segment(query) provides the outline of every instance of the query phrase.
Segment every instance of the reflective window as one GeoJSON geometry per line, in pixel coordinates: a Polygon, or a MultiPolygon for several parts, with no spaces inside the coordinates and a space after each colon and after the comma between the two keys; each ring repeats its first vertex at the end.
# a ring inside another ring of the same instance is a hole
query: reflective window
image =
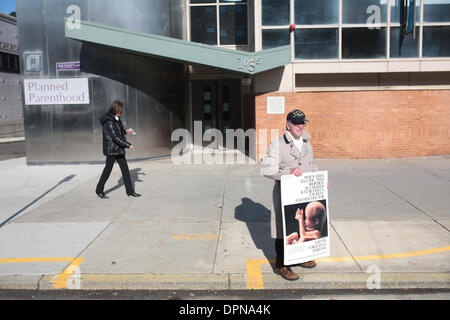
{"type": "Polygon", "coordinates": [[[262,30],[262,49],[268,49],[281,46],[289,45],[290,43],[290,35],[288,30],[284,29],[266,29],[262,30]]]}
{"type": "Polygon", "coordinates": [[[238,5],[234,6],[220,6],[220,44],[224,45],[235,44],[240,45],[247,44],[247,6],[238,5]]]}
{"type": "Polygon", "coordinates": [[[208,121],[212,119],[211,113],[212,113],[211,103],[212,105],[211,96],[211,88],[209,87],[205,87],[203,90],[203,120],[208,121]]]}
{"type": "Polygon", "coordinates": [[[450,57],[450,26],[436,26],[431,27],[423,27],[423,57],[450,57]]]}
{"type": "Polygon", "coordinates": [[[295,55],[296,59],[333,59],[338,58],[339,48],[339,34],[337,28],[332,28],[328,29],[300,29],[295,31],[295,55]]]}
{"type": "Polygon", "coordinates": [[[450,0],[424,0],[424,22],[450,22],[450,0]]]}
{"type": "Polygon", "coordinates": [[[225,0],[215,1],[191,0],[190,11],[190,22],[191,28],[190,33],[191,37],[191,41],[196,42],[213,45],[246,45],[248,42],[248,33],[247,0],[225,0]],[[213,5],[206,4],[211,2],[213,5]]]}
{"type": "Polygon", "coordinates": [[[419,57],[419,43],[420,31],[418,27],[416,27],[416,39],[413,38],[413,34],[404,35],[399,27],[391,27],[390,32],[390,58],[415,57],[419,57]]]}
{"type": "Polygon", "coordinates": [[[328,24],[335,24],[339,23],[339,0],[324,0],[320,1],[314,0],[295,0],[295,23],[303,25],[328,24]]]}
{"type": "MultiPolygon", "coordinates": [[[[403,2],[403,0],[391,0],[391,23],[400,23],[401,15],[401,11],[400,9],[403,2]]],[[[420,0],[416,0],[416,23],[420,23],[420,0]]],[[[407,18],[406,16],[405,19],[407,18]]]]}
{"type": "Polygon", "coordinates": [[[230,103],[231,105],[230,91],[230,87],[228,86],[223,86],[222,96],[223,102],[222,106],[223,112],[223,120],[226,121],[230,121],[231,119],[230,115],[231,111],[230,108],[231,110],[230,103]]]}
{"type": "Polygon", "coordinates": [[[290,24],[290,0],[261,0],[262,6],[262,25],[286,25],[290,24]]]}
{"type": "Polygon", "coordinates": [[[293,9],[294,22],[297,26],[294,34],[295,60],[313,59],[346,59],[385,59],[388,55],[387,50],[389,46],[389,57],[394,59],[399,58],[440,57],[450,57],[450,0],[299,0],[261,0],[262,6],[262,50],[290,44],[291,34],[286,30],[291,21],[290,14],[293,9]],[[399,26],[412,21],[412,15],[415,19],[415,38],[412,33],[406,34],[404,29],[399,26]],[[415,3],[415,7],[408,7],[409,3],[415,3]],[[341,32],[335,26],[340,24],[341,32]],[[423,25],[421,20],[423,15],[423,25]]]}
{"type": "Polygon", "coordinates": [[[193,4],[209,3],[216,3],[216,0],[190,0],[190,3],[193,4]]]}
{"type": "Polygon", "coordinates": [[[343,6],[342,13],[343,11],[343,24],[364,24],[371,23],[369,24],[380,23],[386,23],[387,11],[387,0],[342,0],[343,6]]]}
{"type": "Polygon", "coordinates": [[[217,33],[216,6],[196,6],[190,8],[191,16],[191,41],[203,43],[213,45],[217,44],[217,33]]]}
{"type": "Polygon", "coordinates": [[[386,58],[386,28],[375,29],[361,28],[342,28],[342,58],[347,59],[386,58]]]}

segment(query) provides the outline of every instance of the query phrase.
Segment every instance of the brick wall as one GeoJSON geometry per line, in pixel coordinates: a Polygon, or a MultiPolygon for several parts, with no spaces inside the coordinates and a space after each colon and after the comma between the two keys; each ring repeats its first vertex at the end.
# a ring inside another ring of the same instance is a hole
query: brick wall
{"type": "Polygon", "coordinates": [[[257,134],[261,128],[269,130],[266,140],[262,134],[258,134],[258,160],[265,155],[270,138],[270,129],[279,129],[280,134],[284,133],[286,114],[293,109],[298,108],[304,111],[310,122],[306,129],[312,136],[311,140],[316,158],[398,158],[423,156],[446,155],[450,154],[450,90],[404,90],[392,91],[383,91],[321,92],[292,92],[260,94],[255,97],[255,127],[257,134]],[[267,115],[267,96],[285,96],[285,115],[267,115]]]}

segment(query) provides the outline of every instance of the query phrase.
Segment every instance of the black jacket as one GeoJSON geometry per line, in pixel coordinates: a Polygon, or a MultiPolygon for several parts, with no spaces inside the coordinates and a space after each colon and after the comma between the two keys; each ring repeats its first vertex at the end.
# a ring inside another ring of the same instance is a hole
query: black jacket
{"type": "Polygon", "coordinates": [[[125,148],[129,148],[131,145],[125,138],[126,133],[123,125],[120,119],[116,120],[114,114],[108,112],[99,119],[103,127],[103,154],[106,156],[110,156],[125,155],[125,148]]]}

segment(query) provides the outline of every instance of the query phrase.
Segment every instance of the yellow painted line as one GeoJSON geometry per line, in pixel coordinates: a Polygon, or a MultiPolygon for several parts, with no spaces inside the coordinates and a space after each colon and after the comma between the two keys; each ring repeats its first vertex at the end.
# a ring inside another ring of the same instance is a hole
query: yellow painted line
{"type": "Polygon", "coordinates": [[[357,260],[355,261],[377,260],[388,259],[401,258],[419,256],[437,253],[448,251],[450,250],[450,246],[445,247],[418,251],[406,253],[391,254],[383,255],[359,256],[353,257],[355,258],[350,257],[332,258],[323,258],[315,260],[318,262],[331,262],[346,261],[350,261],[357,260]]]}
{"type": "MultiPolygon", "coordinates": [[[[355,261],[379,260],[386,259],[390,259],[410,257],[421,256],[425,255],[438,253],[443,252],[450,251],[450,246],[445,246],[447,247],[437,248],[412,252],[382,255],[359,256],[353,257],[345,257],[325,258],[321,258],[314,261],[321,262],[328,262],[355,261]]],[[[275,260],[260,259],[258,260],[247,260],[247,289],[264,289],[264,284],[262,278],[262,274],[260,266],[263,263],[273,263],[275,260]]]]}
{"type": "Polygon", "coordinates": [[[264,287],[261,270],[260,266],[262,263],[266,263],[273,262],[266,259],[256,260],[249,260],[251,259],[247,260],[247,288],[250,289],[264,289],[264,287]]]}
{"type": "Polygon", "coordinates": [[[54,279],[53,284],[54,288],[67,288],[67,282],[70,276],[72,276],[77,268],[82,264],[85,258],[61,257],[59,258],[18,258],[4,259],[0,259],[0,263],[15,263],[38,262],[72,262],[54,279]]]}
{"type": "Polygon", "coordinates": [[[70,276],[72,276],[79,267],[83,262],[86,258],[76,258],[57,276],[53,282],[53,287],[59,289],[66,289],[67,287],[67,282],[70,276]]]}
{"type": "Polygon", "coordinates": [[[194,234],[190,234],[176,235],[172,236],[172,238],[178,241],[186,240],[190,241],[191,240],[200,240],[207,241],[211,240],[218,239],[218,236],[209,233],[205,234],[196,233],[194,234]]]}

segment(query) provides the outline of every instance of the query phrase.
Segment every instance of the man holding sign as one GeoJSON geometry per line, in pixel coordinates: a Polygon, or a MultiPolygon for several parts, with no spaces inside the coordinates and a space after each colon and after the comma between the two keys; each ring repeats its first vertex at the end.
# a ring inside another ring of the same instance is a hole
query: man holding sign
{"type": "MultiPolygon", "coordinates": [[[[297,280],[300,276],[284,263],[284,254],[283,213],[281,201],[281,185],[280,180],[283,175],[289,175],[302,176],[303,173],[309,172],[320,171],[319,170],[313,159],[313,152],[312,147],[309,141],[311,137],[304,129],[308,121],[301,110],[296,109],[287,114],[286,132],[278,138],[272,141],[268,149],[267,154],[262,163],[262,173],[267,177],[275,180],[275,183],[272,195],[273,201],[271,220],[271,235],[275,240],[276,259],[275,266],[275,273],[280,274],[284,279],[291,280],[297,280]]],[[[310,268],[315,267],[316,263],[313,261],[310,261],[298,264],[303,267],[310,268]]],[[[298,214],[298,220],[303,219],[303,215],[300,211],[298,214]]],[[[290,239],[295,242],[295,235],[290,239]]],[[[304,227],[302,232],[306,232],[304,227]]],[[[304,223],[300,220],[299,223],[304,223]]]]}

